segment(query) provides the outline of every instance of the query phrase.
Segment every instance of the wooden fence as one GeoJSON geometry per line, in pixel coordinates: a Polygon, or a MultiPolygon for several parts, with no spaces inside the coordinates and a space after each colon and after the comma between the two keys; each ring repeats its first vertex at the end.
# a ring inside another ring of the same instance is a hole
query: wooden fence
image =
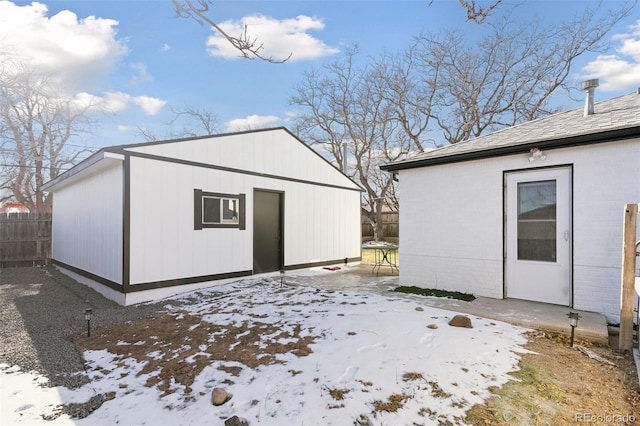
{"type": "MultiPolygon", "coordinates": [[[[397,239],[399,236],[399,218],[398,212],[382,212],[383,233],[382,231],[383,238],[388,238],[397,239]]],[[[362,236],[363,240],[370,239],[374,237],[373,227],[368,219],[364,215],[362,218],[362,236]]]]}
{"type": "Polygon", "coordinates": [[[48,263],[51,255],[51,214],[19,213],[1,213],[0,218],[0,267],[25,266],[43,265],[48,263]]]}

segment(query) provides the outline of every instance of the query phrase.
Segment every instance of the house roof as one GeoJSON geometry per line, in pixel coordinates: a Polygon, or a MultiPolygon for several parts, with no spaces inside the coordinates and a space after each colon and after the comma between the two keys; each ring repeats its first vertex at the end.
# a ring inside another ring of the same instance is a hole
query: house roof
{"type": "Polygon", "coordinates": [[[596,103],[594,107],[594,114],[585,116],[583,108],[555,114],[550,116],[502,129],[491,134],[419,154],[413,157],[384,165],[380,168],[387,171],[392,171],[487,158],[526,152],[534,148],[543,149],[550,149],[606,142],[636,137],[640,137],[640,93],[635,93],[596,103]]]}

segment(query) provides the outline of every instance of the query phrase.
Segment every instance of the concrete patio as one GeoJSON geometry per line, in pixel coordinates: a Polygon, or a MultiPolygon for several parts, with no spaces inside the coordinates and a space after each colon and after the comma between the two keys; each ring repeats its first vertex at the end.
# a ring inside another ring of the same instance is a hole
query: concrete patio
{"type": "MultiPolygon", "coordinates": [[[[604,344],[609,342],[608,324],[605,316],[597,313],[574,310],[569,307],[515,299],[498,299],[479,297],[471,302],[450,299],[398,293],[393,293],[394,297],[406,297],[424,305],[476,316],[493,319],[528,328],[565,333],[569,334],[571,330],[567,315],[570,311],[579,313],[580,317],[575,333],[575,337],[604,344]]],[[[327,289],[338,290],[355,289],[385,294],[400,285],[398,274],[382,268],[379,274],[372,273],[372,265],[361,264],[357,266],[348,266],[340,270],[321,273],[317,270],[313,273],[298,271],[287,272],[286,280],[288,284],[308,285],[327,289]],[[331,274],[332,279],[327,280],[326,274],[331,274]]]]}

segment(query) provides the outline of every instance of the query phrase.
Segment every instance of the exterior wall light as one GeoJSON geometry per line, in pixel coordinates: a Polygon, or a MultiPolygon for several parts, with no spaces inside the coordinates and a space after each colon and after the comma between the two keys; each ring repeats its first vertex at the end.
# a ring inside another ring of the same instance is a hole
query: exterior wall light
{"type": "Polygon", "coordinates": [[[546,155],[538,148],[534,148],[530,150],[530,154],[528,158],[528,162],[533,162],[537,160],[544,160],[546,159],[546,155]]]}
{"type": "Polygon", "coordinates": [[[569,317],[569,323],[571,327],[570,347],[574,347],[574,336],[575,328],[577,327],[579,318],[580,318],[579,314],[575,312],[570,312],[566,315],[569,317]]]}
{"type": "Polygon", "coordinates": [[[90,324],[92,316],[92,310],[91,308],[87,308],[86,310],[85,308],[85,318],[87,322],[87,337],[90,337],[90,324]]]}

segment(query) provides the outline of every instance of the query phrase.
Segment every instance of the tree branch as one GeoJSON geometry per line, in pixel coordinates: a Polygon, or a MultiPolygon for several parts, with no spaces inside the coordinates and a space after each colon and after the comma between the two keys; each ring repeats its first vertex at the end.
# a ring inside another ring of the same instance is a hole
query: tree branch
{"type": "Polygon", "coordinates": [[[213,20],[209,18],[206,14],[209,10],[209,5],[214,3],[210,0],[186,0],[182,1],[178,0],[172,0],[175,7],[176,16],[186,18],[192,18],[201,25],[208,24],[223,37],[236,49],[240,52],[240,56],[246,59],[253,59],[257,58],[266,62],[277,64],[283,63],[287,61],[292,57],[292,52],[286,59],[278,60],[271,57],[263,56],[261,52],[264,48],[262,43],[258,44],[257,39],[249,37],[246,24],[242,33],[239,37],[231,36],[219,25],[213,20]]]}

